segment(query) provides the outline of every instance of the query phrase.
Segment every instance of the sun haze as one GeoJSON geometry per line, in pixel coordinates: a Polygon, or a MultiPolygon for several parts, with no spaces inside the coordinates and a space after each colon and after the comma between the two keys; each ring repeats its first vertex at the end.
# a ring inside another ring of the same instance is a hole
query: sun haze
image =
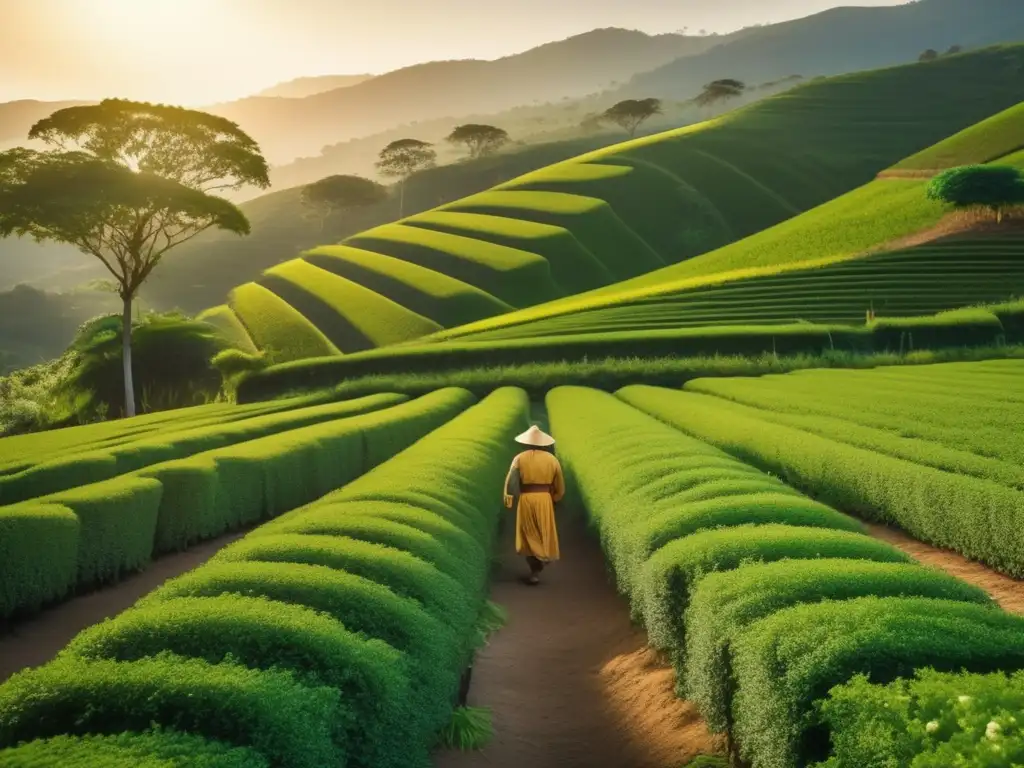
{"type": "MultiPolygon", "coordinates": [[[[616,26],[652,32],[724,32],[755,23],[781,21],[841,4],[833,0],[693,0],[684,4],[661,0],[521,0],[499,7],[473,0],[199,0],[0,0],[3,24],[0,28],[0,101],[19,99],[92,99],[111,96],[200,105],[246,96],[280,81],[306,75],[381,72],[430,60],[498,57],[599,27],[616,26]]],[[[899,5],[903,0],[858,0],[858,5],[899,5]]]]}

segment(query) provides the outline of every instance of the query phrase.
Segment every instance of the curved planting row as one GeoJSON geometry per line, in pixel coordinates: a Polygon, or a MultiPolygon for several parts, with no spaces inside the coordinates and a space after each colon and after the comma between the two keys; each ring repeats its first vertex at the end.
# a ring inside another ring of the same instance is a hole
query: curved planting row
{"type": "MultiPolygon", "coordinates": [[[[954,384],[943,394],[928,393],[912,386],[872,386],[871,376],[853,374],[828,376],[829,387],[804,375],[725,381],[700,380],[687,384],[687,392],[628,386],[621,394],[629,402],[680,429],[788,478],[791,482],[845,510],[879,522],[896,525],[922,541],[955,551],[1016,577],[1024,575],[1024,540],[1020,523],[1024,516],[1024,493],[1017,487],[1024,448],[1020,435],[1024,419],[1024,403],[959,395],[954,384]],[[855,425],[847,432],[841,426],[846,420],[855,425]],[[740,399],[740,405],[723,398],[740,399]]],[[[1004,369],[1014,375],[998,375],[1006,390],[1018,390],[1024,379],[1024,366],[1010,365],[1004,369]]],[[[941,382],[943,366],[930,366],[936,383],[941,382]]]]}
{"type": "Polygon", "coordinates": [[[14,676],[0,688],[0,748],[0,765],[25,766],[45,755],[86,755],[94,748],[111,751],[124,764],[187,748],[212,765],[271,765],[286,768],[426,766],[436,733],[450,715],[460,678],[480,637],[476,629],[483,604],[499,509],[494,498],[512,454],[512,437],[525,426],[528,402],[523,391],[505,389],[495,393],[343,489],[257,529],[201,567],[170,582],[121,615],[79,634],[53,663],[14,676]]]}
{"type": "MultiPolygon", "coordinates": [[[[0,509],[0,618],[35,609],[77,590],[114,581],[126,573],[144,568],[156,554],[183,549],[195,542],[287,512],[341,486],[367,471],[467,407],[474,397],[465,390],[447,388],[407,403],[405,397],[385,395],[323,407],[331,419],[260,437],[208,450],[183,458],[157,463],[110,479],[87,483],[88,467],[83,476],[85,484],[0,509]]],[[[219,442],[216,428],[182,440],[193,447],[219,442]]],[[[159,454],[169,446],[158,443],[147,445],[159,454]]],[[[224,433],[240,437],[227,424],[224,433]]]]}
{"type": "MultiPolygon", "coordinates": [[[[982,672],[1024,668],[1024,619],[1001,612],[983,592],[941,572],[917,564],[900,551],[861,532],[861,523],[810,499],[731,456],[658,421],[610,394],[566,386],[548,394],[549,415],[562,460],[574,479],[601,538],[620,588],[647,629],[651,645],[668,652],[677,673],[679,692],[696,702],[713,730],[730,732],[742,756],[756,768],[794,768],[828,756],[829,735],[815,705],[834,687],[863,672],[883,681],[926,667],[982,672]]],[[[644,395],[628,388],[619,395],[633,402],[644,395]]]]}

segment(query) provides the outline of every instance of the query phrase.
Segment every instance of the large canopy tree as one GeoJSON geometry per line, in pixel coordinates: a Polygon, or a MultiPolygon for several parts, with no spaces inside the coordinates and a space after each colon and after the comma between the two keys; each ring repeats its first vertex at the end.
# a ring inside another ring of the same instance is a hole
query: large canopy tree
{"type": "Polygon", "coordinates": [[[430,143],[415,139],[400,139],[391,143],[379,153],[379,159],[375,164],[379,172],[386,177],[394,177],[399,179],[400,187],[400,204],[399,217],[404,216],[404,195],[405,183],[412,174],[434,166],[437,158],[436,152],[430,143]]]}
{"type": "Polygon", "coordinates": [[[131,352],[131,310],[136,293],[167,252],[213,227],[243,235],[249,232],[249,222],[237,207],[212,192],[246,186],[269,187],[268,167],[256,143],[233,122],[206,113],[175,107],[119,100],[105,100],[99,104],[62,109],[34,125],[28,136],[52,147],[44,152],[18,148],[0,154],[0,236],[15,235],[70,244],[99,260],[112,275],[122,302],[122,359],[126,416],[136,414],[131,352]]]}
{"type": "Polygon", "coordinates": [[[304,187],[301,194],[301,202],[319,218],[321,232],[327,219],[341,211],[373,205],[387,199],[387,190],[382,184],[363,177],[351,175],[333,175],[321,179],[304,187]]]}
{"type": "Polygon", "coordinates": [[[693,101],[699,107],[710,107],[719,102],[723,102],[740,97],[747,91],[746,83],[736,79],[727,78],[714,81],[705,85],[703,90],[693,101]]]}
{"type": "Polygon", "coordinates": [[[660,99],[654,98],[647,98],[640,100],[624,100],[611,107],[601,114],[600,119],[617,124],[633,137],[641,124],[653,116],[662,113],[662,103],[660,99]]]}
{"type": "Polygon", "coordinates": [[[491,125],[475,124],[458,125],[446,138],[449,143],[466,145],[471,159],[479,158],[494,152],[511,141],[509,134],[503,129],[491,125]]]}

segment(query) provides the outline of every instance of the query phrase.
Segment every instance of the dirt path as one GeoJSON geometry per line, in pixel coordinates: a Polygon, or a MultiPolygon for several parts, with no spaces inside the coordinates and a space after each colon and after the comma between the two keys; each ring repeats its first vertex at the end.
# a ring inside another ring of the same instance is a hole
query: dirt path
{"type": "Polygon", "coordinates": [[[986,566],[949,551],[939,549],[916,540],[904,533],[881,525],[866,524],[871,535],[887,542],[902,550],[924,564],[937,567],[958,578],[981,588],[988,592],[1004,610],[1012,613],[1024,615],[1024,582],[1002,574],[986,566]]]}
{"type": "Polygon", "coordinates": [[[75,598],[19,623],[7,633],[0,637],[0,683],[22,669],[40,665],[52,659],[80,631],[128,608],[144,595],[157,588],[167,580],[199,566],[228,544],[244,535],[244,530],[196,545],[185,552],[164,556],[151,563],[146,570],[110,587],[75,598]]]}
{"type": "Polygon", "coordinates": [[[506,608],[510,620],[476,661],[468,704],[492,709],[496,738],[484,751],[476,753],[440,753],[434,762],[437,768],[679,768],[696,754],[715,752],[717,745],[693,705],[674,697],[674,672],[647,648],[645,634],[631,625],[627,605],[609,582],[600,548],[579,519],[561,521],[560,530],[563,560],[544,572],[542,585],[528,588],[519,581],[526,567],[514,554],[512,518],[506,518],[501,545],[504,558],[492,588],[492,599],[506,608]]]}

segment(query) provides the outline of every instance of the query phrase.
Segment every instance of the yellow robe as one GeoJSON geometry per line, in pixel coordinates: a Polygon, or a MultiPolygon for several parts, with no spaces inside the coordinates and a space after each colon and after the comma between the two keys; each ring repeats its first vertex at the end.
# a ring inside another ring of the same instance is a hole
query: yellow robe
{"type": "Polygon", "coordinates": [[[514,498],[510,482],[518,469],[520,485],[551,485],[551,492],[520,493],[516,514],[516,550],[519,555],[535,557],[544,562],[558,560],[560,556],[559,544],[555,516],[554,503],[561,500],[566,492],[562,469],[556,457],[544,451],[528,450],[516,455],[505,481],[505,506],[511,509],[514,498]]]}

